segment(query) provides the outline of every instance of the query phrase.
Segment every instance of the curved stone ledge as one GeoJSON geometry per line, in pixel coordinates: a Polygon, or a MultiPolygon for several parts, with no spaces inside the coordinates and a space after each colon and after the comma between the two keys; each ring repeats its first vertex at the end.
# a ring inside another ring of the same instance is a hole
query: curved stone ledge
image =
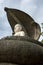
{"type": "MultiPolygon", "coordinates": [[[[25,40],[28,38],[25,37],[23,41],[23,37],[18,37],[18,39],[17,41],[17,37],[14,37],[10,36],[12,37],[7,37],[3,39],[0,40],[0,60],[1,58],[0,62],[4,62],[18,64],[23,64],[27,65],[31,64],[29,65],[34,64],[43,64],[43,47],[37,44],[36,45],[36,41],[34,42],[35,41],[32,42],[29,37],[28,41],[25,40]],[[30,41],[29,42],[29,40],[30,40],[30,41]]],[[[39,42],[38,41],[38,43],[39,43],[39,42]]]]}

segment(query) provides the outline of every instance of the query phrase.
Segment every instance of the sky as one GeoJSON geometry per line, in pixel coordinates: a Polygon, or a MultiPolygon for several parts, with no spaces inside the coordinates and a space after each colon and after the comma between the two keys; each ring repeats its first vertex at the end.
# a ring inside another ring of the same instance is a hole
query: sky
{"type": "MultiPolygon", "coordinates": [[[[4,11],[4,7],[12,8],[21,10],[25,12],[31,16],[40,26],[41,28],[41,32],[43,32],[43,30],[41,24],[42,22],[43,24],[43,0],[0,0],[0,39],[4,37],[12,35],[12,31],[7,19],[6,12],[4,11]]],[[[43,38],[42,36],[40,36],[39,40],[40,42],[43,38]]]]}

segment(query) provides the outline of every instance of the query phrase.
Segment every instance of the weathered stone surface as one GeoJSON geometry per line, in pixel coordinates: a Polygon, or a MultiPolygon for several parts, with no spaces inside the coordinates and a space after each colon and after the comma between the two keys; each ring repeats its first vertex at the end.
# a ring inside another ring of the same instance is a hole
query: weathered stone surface
{"type": "Polygon", "coordinates": [[[0,63],[0,65],[17,65],[19,64],[15,64],[7,63],[0,63]]]}
{"type": "Polygon", "coordinates": [[[29,41],[30,38],[28,38],[28,40],[25,39],[25,37],[24,37],[24,41],[22,37],[8,37],[0,40],[0,58],[1,59],[0,62],[10,62],[10,63],[14,63],[14,64],[26,64],[26,65],[29,65],[29,64],[40,64],[40,65],[43,64],[43,46],[38,45],[40,43],[36,41],[34,42],[33,40],[32,41],[29,41]],[[38,43],[37,45],[36,42],[38,43]],[[33,41],[33,42],[32,42],[33,41]]]}

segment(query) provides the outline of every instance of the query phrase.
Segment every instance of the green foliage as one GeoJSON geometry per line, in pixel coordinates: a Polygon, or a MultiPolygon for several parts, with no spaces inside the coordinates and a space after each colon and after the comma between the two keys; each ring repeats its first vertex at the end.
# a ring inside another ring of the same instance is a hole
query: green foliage
{"type": "Polygon", "coordinates": [[[43,39],[41,42],[43,43],[43,39]]]}
{"type": "Polygon", "coordinates": [[[41,23],[42,27],[43,29],[43,23],[41,23]]]}
{"type": "Polygon", "coordinates": [[[43,37],[43,32],[41,34],[43,37]]]}
{"type": "MultiPolygon", "coordinates": [[[[41,23],[42,27],[43,30],[43,28],[43,23],[41,23]]],[[[42,37],[43,35],[43,31],[41,33],[42,37]]]]}

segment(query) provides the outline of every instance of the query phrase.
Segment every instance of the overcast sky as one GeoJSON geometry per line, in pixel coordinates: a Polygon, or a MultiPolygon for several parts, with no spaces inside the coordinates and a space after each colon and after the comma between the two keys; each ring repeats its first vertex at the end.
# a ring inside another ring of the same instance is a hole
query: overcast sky
{"type": "MultiPolygon", "coordinates": [[[[12,31],[7,19],[6,12],[4,11],[4,7],[15,8],[23,11],[30,15],[41,27],[41,23],[43,22],[43,0],[0,0],[0,38],[11,35],[12,33],[12,31]]],[[[40,40],[43,39],[42,35],[40,38],[40,40]]],[[[41,31],[43,31],[42,28],[41,31]]]]}

